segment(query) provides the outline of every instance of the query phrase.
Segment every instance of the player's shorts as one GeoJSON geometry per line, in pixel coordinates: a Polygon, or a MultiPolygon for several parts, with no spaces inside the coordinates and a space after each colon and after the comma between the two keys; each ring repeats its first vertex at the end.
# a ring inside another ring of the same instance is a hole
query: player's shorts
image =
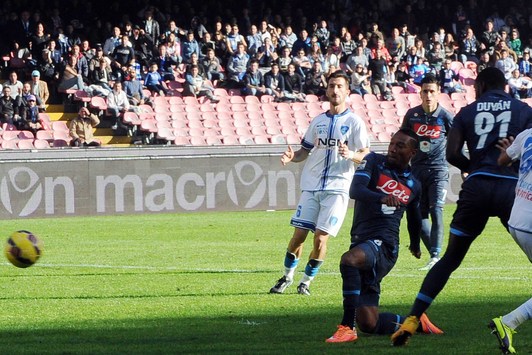
{"type": "Polygon", "coordinates": [[[532,262],[532,233],[527,232],[514,229],[510,225],[509,230],[509,231],[512,236],[516,242],[525,253],[531,262],[532,262]]]}
{"type": "Polygon", "coordinates": [[[421,182],[422,190],[420,207],[425,216],[428,213],[431,206],[438,207],[442,207],[444,206],[447,193],[447,188],[449,177],[449,172],[447,168],[414,167],[413,172],[414,176],[421,182]]]}
{"type": "Polygon", "coordinates": [[[300,198],[297,208],[291,220],[291,225],[297,228],[309,230],[313,232],[317,229],[325,232],[334,237],[338,234],[344,220],[348,206],[349,198],[347,194],[325,191],[303,191],[300,198]]]}
{"type": "Polygon", "coordinates": [[[351,244],[350,249],[357,247],[365,251],[366,259],[366,270],[360,270],[361,281],[360,306],[378,306],[379,302],[381,289],[380,285],[382,280],[392,269],[397,261],[398,253],[398,248],[390,246],[377,239],[373,239],[351,244]]]}
{"type": "Polygon", "coordinates": [[[507,228],[509,219],[515,196],[515,188],[517,180],[504,178],[499,178],[488,176],[477,175],[467,179],[462,185],[462,189],[459,194],[457,205],[450,228],[451,233],[457,236],[476,237],[483,231],[487,222],[490,217],[498,217],[503,225],[507,228]]]}

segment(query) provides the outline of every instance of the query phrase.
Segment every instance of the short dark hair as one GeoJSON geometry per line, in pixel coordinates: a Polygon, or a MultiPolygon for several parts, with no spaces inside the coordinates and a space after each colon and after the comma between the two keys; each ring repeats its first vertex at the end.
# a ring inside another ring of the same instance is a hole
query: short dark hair
{"type": "Polygon", "coordinates": [[[506,84],[506,80],[502,71],[494,67],[488,67],[481,71],[478,75],[476,79],[477,84],[484,85],[486,90],[494,90],[492,89],[504,90],[506,84]]]}
{"type": "Polygon", "coordinates": [[[420,81],[421,85],[426,84],[435,84],[439,85],[439,81],[437,77],[433,74],[428,74],[420,81]]]}
{"type": "Polygon", "coordinates": [[[336,70],[336,71],[332,73],[328,76],[327,81],[328,83],[331,79],[340,78],[344,78],[344,79],[349,86],[350,82],[350,77],[342,70],[336,70]]]}
{"type": "Polygon", "coordinates": [[[411,146],[415,149],[418,149],[419,147],[419,137],[415,131],[410,128],[404,127],[402,128],[401,128],[396,132],[393,134],[401,133],[406,135],[412,138],[413,146],[411,146]]]}

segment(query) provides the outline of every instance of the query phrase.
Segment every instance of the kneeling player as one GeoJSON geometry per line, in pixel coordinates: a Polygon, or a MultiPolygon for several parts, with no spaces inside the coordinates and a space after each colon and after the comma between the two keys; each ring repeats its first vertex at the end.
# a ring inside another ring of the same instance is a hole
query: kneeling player
{"type": "MultiPolygon", "coordinates": [[[[395,265],[398,254],[400,221],[406,210],[410,237],[410,251],[417,258],[421,257],[420,246],[421,215],[419,211],[420,183],[411,174],[410,160],[416,154],[419,142],[416,133],[410,129],[404,128],[395,133],[389,145],[387,155],[370,153],[356,171],[350,190],[350,197],[356,200],[355,211],[351,233],[351,249],[342,255],[340,269],[343,282],[343,318],[337,330],[326,342],[348,342],[357,340],[355,320],[360,330],[367,333],[384,334],[392,334],[403,320],[399,315],[388,313],[379,313],[380,282],[395,265]]],[[[433,325],[424,314],[419,331],[427,333],[443,333],[433,325]]]]}

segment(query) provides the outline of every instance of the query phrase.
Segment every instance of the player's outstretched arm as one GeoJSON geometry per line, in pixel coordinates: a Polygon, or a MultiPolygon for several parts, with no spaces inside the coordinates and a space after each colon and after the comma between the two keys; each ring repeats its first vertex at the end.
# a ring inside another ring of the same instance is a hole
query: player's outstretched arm
{"type": "Polygon", "coordinates": [[[299,162],[303,161],[308,157],[309,153],[310,152],[306,149],[302,148],[297,151],[294,151],[292,147],[288,146],[287,150],[285,151],[281,157],[281,162],[284,166],[285,165],[290,162],[299,162]]]}

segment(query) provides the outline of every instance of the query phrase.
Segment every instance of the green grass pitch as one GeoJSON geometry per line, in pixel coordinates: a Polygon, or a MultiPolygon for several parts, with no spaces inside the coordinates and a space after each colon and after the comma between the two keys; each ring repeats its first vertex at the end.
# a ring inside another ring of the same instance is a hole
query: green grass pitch
{"type": "MultiPolygon", "coordinates": [[[[497,342],[486,326],[490,318],[507,313],[531,296],[531,264],[496,220],[492,220],[485,232],[473,245],[466,259],[429,310],[429,317],[446,332],[441,336],[414,336],[407,348],[392,348],[388,337],[361,335],[355,344],[328,344],[323,341],[334,332],[342,316],[341,280],[338,268],[339,256],[348,248],[352,209],[339,236],[330,241],[328,256],[319,275],[311,285],[312,297],[297,296],[294,285],[283,295],[269,295],[268,290],[281,275],[284,253],[293,229],[288,224],[292,211],[176,214],[0,221],[0,230],[5,239],[14,230],[27,229],[42,237],[46,251],[37,264],[27,269],[16,269],[4,258],[0,265],[0,354],[354,354],[498,354],[497,342]]],[[[427,261],[426,250],[420,261],[408,254],[406,228],[402,228],[403,243],[398,264],[384,281],[381,305],[382,310],[407,314],[425,273],[417,270],[427,261]]],[[[532,346],[532,321],[520,326],[515,337],[515,348],[522,353],[530,353],[532,346]]],[[[455,207],[451,205],[446,208],[446,227],[455,207]]]]}

